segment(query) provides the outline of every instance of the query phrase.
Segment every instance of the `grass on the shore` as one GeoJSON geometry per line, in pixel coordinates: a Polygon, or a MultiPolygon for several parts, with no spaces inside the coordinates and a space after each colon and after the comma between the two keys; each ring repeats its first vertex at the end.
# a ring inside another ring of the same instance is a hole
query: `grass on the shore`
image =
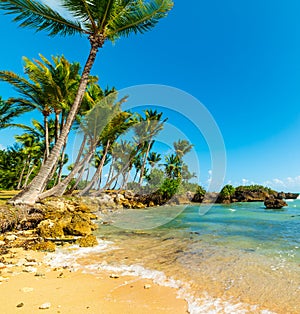
{"type": "Polygon", "coordinates": [[[0,205],[3,204],[4,204],[15,195],[20,191],[10,190],[0,190],[0,205]]]}

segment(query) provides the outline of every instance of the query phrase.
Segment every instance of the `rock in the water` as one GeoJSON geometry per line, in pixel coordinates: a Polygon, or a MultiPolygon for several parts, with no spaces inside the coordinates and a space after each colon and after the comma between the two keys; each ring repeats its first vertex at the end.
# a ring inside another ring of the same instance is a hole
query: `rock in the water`
{"type": "Polygon", "coordinates": [[[268,197],[267,197],[265,201],[264,200],[264,205],[265,205],[267,209],[280,209],[285,206],[289,206],[288,205],[283,199],[279,198],[274,198],[276,197],[272,195],[268,197]]]}
{"type": "Polygon", "coordinates": [[[90,235],[92,232],[92,225],[89,218],[84,217],[84,215],[74,215],[70,223],[66,226],[66,230],[68,234],[72,235],[76,235],[83,236],[90,235]]]}

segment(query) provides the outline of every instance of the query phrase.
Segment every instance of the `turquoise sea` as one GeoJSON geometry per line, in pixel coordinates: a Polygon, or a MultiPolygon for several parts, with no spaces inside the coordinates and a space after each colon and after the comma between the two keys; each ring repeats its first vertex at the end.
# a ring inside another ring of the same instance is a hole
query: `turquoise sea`
{"type": "Polygon", "coordinates": [[[160,284],[172,286],[178,289],[178,295],[189,302],[189,312],[195,313],[300,313],[300,200],[290,200],[287,207],[280,210],[266,210],[260,202],[219,205],[168,206],[134,210],[122,210],[118,212],[109,212],[102,216],[97,233],[100,241],[99,247],[82,251],[76,257],[77,264],[91,271],[100,269],[151,278],[160,284]]]}

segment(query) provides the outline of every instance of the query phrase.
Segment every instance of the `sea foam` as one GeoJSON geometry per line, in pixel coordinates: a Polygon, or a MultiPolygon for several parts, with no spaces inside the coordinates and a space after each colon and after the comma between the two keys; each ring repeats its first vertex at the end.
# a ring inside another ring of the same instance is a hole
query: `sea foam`
{"type": "Polygon", "coordinates": [[[255,313],[266,314],[276,314],[267,310],[258,311],[256,305],[250,305],[232,300],[223,300],[220,298],[213,298],[208,293],[204,292],[202,297],[195,297],[188,291],[191,291],[190,285],[179,280],[167,277],[164,272],[155,270],[149,269],[137,264],[127,265],[110,265],[105,262],[86,265],[83,265],[78,262],[78,259],[99,253],[107,252],[119,248],[109,241],[98,240],[99,245],[89,248],[79,248],[76,244],[67,248],[58,249],[56,253],[48,253],[45,258],[45,262],[52,267],[67,267],[71,270],[75,271],[81,269],[84,273],[95,274],[99,271],[115,272],[123,276],[128,276],[139,277],[152,280],[156,284],[177,289],[177,297],[186,300],[188,307],[188,312],[192,314],[222,314],[220,313],[237,314],[255,313]]]}

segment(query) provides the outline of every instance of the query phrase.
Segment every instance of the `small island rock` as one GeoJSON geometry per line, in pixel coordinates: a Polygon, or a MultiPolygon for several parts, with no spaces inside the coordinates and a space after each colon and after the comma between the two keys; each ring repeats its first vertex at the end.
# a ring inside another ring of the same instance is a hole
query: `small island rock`
{"type": "Polygon", "coordinates": [[[272,195],[268,197],[267,197],[265,201],[264,202],[265,207],[266,205],[266,209],[280,209],[285,206],[288,206],[286,202],[283,199],[279,198],[274,198],[276,197],[272,195]]]}

